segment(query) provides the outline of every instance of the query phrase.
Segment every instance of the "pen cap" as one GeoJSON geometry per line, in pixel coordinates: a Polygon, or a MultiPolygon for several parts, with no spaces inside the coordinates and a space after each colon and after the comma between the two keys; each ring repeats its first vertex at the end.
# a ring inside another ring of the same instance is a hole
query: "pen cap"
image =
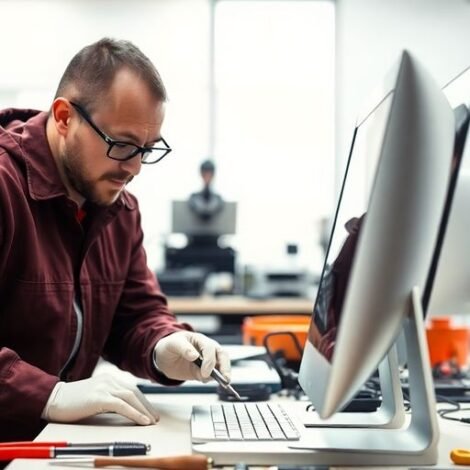
{"type": "Polygon", "coordinates": [[[117,456],[138,455],[144,455],[150,450],[150,446],[145,444],[137,443],[130,443],[122,444],[118,443],[118,444],[113,445],[113,455],[117,456]]]}
{"type": "Polygon", "coordinates": [[[96,446],[89,445],[66,447],[62,447],[56,448],[54,452],[55,456],[82,455],[104,455],[123,456],[146,455],[148,448],[147,444],[134,443],[127,443],[129,444],[94,445],[96,446]]]}

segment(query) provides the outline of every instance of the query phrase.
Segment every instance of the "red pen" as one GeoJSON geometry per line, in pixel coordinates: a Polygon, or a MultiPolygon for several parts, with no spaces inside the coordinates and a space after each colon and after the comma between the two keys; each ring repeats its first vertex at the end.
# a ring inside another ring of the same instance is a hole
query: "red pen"
{"type": "Polygon", "coordinates": [[[95,455],[118,456],[144,455],[150,450],[150,446],[146,444],[131,442],[99,443],[89,443],[77,444],[60,441],[58,442],[32,442],[2,443],[0,446],[0,461],[11,460],[18,458],[54,458],[62,456],[79,455],[95,455]],[[58,446],[50,444],[59,444],[58,446]]]}
{"type": "Polygon", "coordinates": [[[5,447],[23,447],[27,446],[28,447],[49,446],[62,447],[66,447],[71,444],[65,441],[48,441],[44,442],[38,441],[14,441],[10,442],[0,442],[0,448],[5,447]]]}
{"type": "MultiPolygon", "coordinates": [[[[123,441],[108,442],[86,443],[75,443],[64,441],[12,441],[10,442],[0,442],[0,448],[5,447],[42,447],[46,446],[63,447],[69,447],[100,446],[123,445],[133,446],[136,445],[147,445],[136,442],[130,441],[131,442],[123,441]]],[[[147,450],[151,450],[149,444],[147,450]]]]}

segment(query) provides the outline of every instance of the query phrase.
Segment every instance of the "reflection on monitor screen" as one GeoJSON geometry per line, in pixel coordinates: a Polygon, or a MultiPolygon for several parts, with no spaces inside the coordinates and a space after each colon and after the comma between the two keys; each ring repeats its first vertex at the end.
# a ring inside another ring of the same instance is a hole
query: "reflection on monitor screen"
{"type": "Polygon", "coordinates": [[[454,137],[454,117],[445,96],[419,64],[405,51],[398,65],[390,74],[384,84],[383,93],[358,120],[333,225],[322,276],[300,369],[299,382],[322,417],[328,417],[346,403],[374,371],[396,338],[409,305],[410,294],[415,285],[423,289],[435,247],[447,190],[454,137]]]}
{"type": "Polygon", "coordinates": [[[365,217],[374,174],[372,170],[376,168],[392,99],[393,94],[388,94],[358,127],[360,131],[355,134],[354,143],[354,164],[348,165],[347,174],[343,184],[341,199],[341,203],[338,208],[329,247],[327,253],[326,262],[314,310],[313,321],[311,328],[311,334],[315,347],[331,362],[336,336],[337,327],[341,315],[346,289],[353,260],[360,228],[365,217]]]}

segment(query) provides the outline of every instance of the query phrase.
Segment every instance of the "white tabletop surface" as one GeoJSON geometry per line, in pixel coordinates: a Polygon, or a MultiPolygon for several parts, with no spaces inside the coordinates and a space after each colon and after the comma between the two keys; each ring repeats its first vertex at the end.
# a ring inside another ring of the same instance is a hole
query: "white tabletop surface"
{"type": "MultiPolygon", "coordinates": [[[[147,396],[160,414],[160,420],[156,425],[146,426],[133,425],[127,420],[116,415],[108,414],[95,417],[77,424],[49,424],[38,437],[37,440],[55,440],[59,439],[76,442],[119,441],[136,441],[151,444],[150,456],[166,456],[191,453],[190,432],[190,420],[191,408],[193,404],[209,403],[217,401],[215,394],[160,394],[147,396]]],[[[448,454],[452,448],[470,448],[470,425],[439,419],[441,435],[439,445],[439,455],[438,468],[447,468],[465,469],[466,467],[452,465],[448,454]]],[[[86,468],[78,467],[49,465],[47,460],[18,459],[12,462],[6,469],[11,470],[41,469],[58,470],[69,470],[73,468],[86,468]]]]}

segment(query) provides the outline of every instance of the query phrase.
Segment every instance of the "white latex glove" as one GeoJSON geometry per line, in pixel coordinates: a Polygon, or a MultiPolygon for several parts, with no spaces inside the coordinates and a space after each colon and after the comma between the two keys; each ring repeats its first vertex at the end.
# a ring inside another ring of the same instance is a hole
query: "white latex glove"
{"type": "Polygon", "coordinates": [[[111,375],[105,374],[74,382],[58,382],[52,392],[42,414],[42,418],[48,421],[59,422],[72,422],[101,413],[114,412],[128,418],[138,424],[143,425],[155,424],[159,417],[155,410],[142,393],[137,387],[122,382],[111,375]]]}
{"type": "Polygon", "coordinates": [[[169,378],[177,380],[188,380],[195,379],[203,382],[207,382],[211,380],[210,373],[216,367],[227,380],[230,380],[230,359],[228,355],[217,342],[202,334],[186,331],[179,331],[171,334],[159,340],[154,349],[154,357],[156,366],[163,374],[169,378]],[[200,356],[202,359],[202,364],[200,368],[192,362],[200,356]]]}

